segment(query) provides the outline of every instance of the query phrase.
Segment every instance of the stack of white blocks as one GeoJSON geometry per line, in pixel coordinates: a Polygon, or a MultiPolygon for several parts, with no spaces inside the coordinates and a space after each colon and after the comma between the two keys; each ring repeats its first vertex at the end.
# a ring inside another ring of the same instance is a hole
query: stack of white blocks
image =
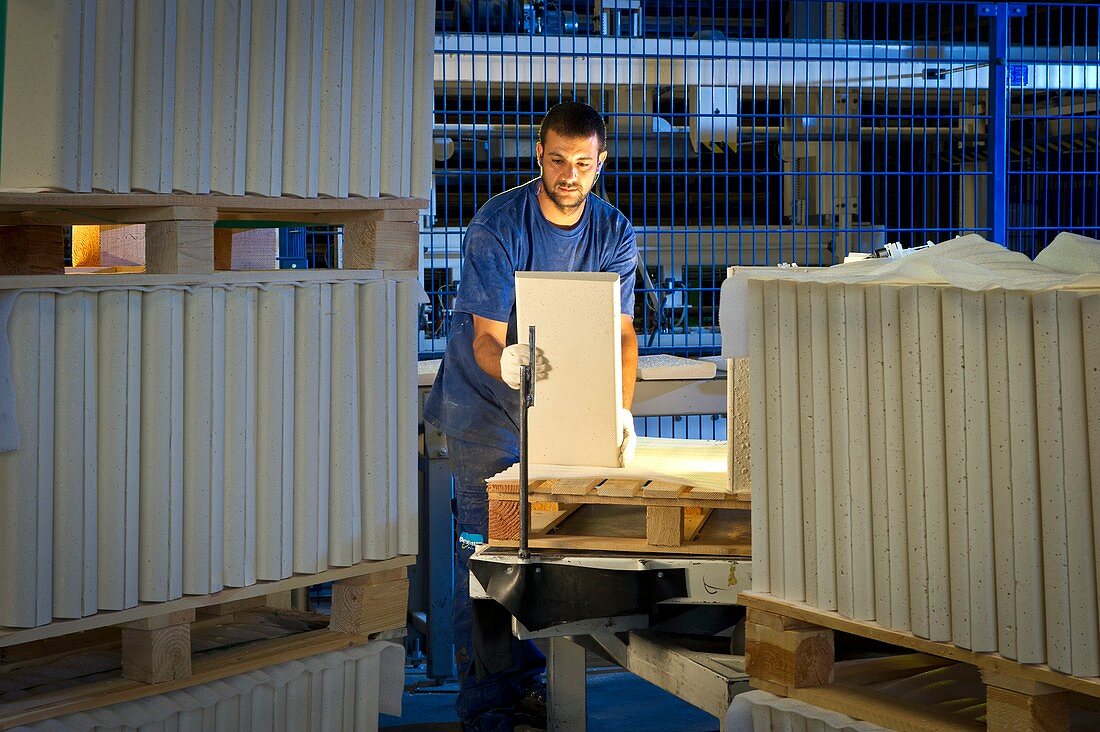
{"type": "Polygon", "coordinates": [[[0,189],[119,192],[256,194],[264,196],[333,197],[390,195],[427,197],[430,189],[433,40],[435,4],[432,0],[131,0],[17,0],[9,4],[0,189]]]}
{"type": "Polygon", "coordinates": [[[197,594],[417,552],[416,311],[423,293],[418,282],[383,278],[380,272],[219,274],[198,285],[181,276],[115,276],[4,280],[0,287],[19,287],[8,324],[20,438],[19,450],[0,454],[0,626],[25,627],[197,594]]]}
{"type": "Polygon", "coordinates": [[[1100,675],[1097,568],[1100,563],[1100,290],[1069,289],[976,291],[948,286],[795,281],[791,279],[749,279],[754,590],[931,639],[1084,676],[1100,675]]]}

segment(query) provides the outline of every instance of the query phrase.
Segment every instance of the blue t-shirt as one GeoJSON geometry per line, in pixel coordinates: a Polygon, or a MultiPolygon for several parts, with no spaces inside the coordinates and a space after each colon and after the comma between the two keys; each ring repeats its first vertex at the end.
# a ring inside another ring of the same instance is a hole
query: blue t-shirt
{"type": "Polygon", "coordinates": [[[444,358],[424,409],[425,419],[439,427],[444,433],[466,440],[513,450],[518,446],[518,392],[485,373],[476,362],[473,351],[473,315],[508,323],[507,345],[516,343],[515,271],[618,272],[621,283],[621,312],[633,315],[637,249],[635,232],[625,216],[609,203],[590,193],[580,220],[574,228],[565,231],[547,222],[537,200],[538,179],[492,197],[472,218],[464,238],[465,258],[444,358]]]}

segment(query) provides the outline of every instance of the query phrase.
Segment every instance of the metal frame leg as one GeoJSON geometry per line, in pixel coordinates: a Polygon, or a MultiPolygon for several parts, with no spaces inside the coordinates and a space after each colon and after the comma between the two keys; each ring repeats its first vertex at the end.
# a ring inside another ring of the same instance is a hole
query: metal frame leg
{"type": "Polygon", "coordinates": [[[547,710],[549,729],[553,732],[585,732],[587,716],[586,665],[584,648],[574,643],[570,638],[563,636],[550,637],[550,646],[547,658],[547,677],[548,699],[547,710]]]}

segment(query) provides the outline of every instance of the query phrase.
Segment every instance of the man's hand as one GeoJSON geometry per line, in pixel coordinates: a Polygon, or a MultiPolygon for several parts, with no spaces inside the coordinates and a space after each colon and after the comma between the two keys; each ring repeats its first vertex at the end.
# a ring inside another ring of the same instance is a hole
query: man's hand
{"type": "MultiPolygon", "coordinates": [[[[530,347],[526,344],[513,344],[503,349],[500,360],[500,370],[501,378],[511,389],[519,390],[522,377],[522,367],[528,365],[530,360],[530,347]]],[[[550,369],[548,362],[544,356],[542,350],[536,347],[536,355],[534,367],[535,375],[535,380],[545,379],[550,369]]]]}
{"type": "Polygon", "coordinates": [[[623,424],[623,432],[620,444],[620,466],[625,467],[629,465],[634,459],[636,449],[637,439],[634,427],[632,414],[628,409],[620,408],[618,413],[623,424]]]}

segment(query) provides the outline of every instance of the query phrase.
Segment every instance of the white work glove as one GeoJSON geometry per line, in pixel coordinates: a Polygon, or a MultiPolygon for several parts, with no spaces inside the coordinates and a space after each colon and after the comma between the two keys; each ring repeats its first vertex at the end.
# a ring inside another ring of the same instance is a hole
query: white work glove
{"type": "MultiPolygon", "coordinates": [[[[519,390],[522,377],[522,367],[528,365],[530,357],[530,347],[526,344],[513,344],[503,349],[500,361],[501,378],[509,387],[515,390],[519,390]]],[[[535,380],[545,379],[550,369],[549,365],[540,348],[536,347],[535,380]]]]}
{"type": "Polygon", "coordinates": [[[632,413],[627,409],[623,408],[619,408],[619,415],[623,425],[623,430],[622,439],[620,445],[620,466],[626,467],[634,460],[637,442],[637,437],[635,432],[632,413]]]}

